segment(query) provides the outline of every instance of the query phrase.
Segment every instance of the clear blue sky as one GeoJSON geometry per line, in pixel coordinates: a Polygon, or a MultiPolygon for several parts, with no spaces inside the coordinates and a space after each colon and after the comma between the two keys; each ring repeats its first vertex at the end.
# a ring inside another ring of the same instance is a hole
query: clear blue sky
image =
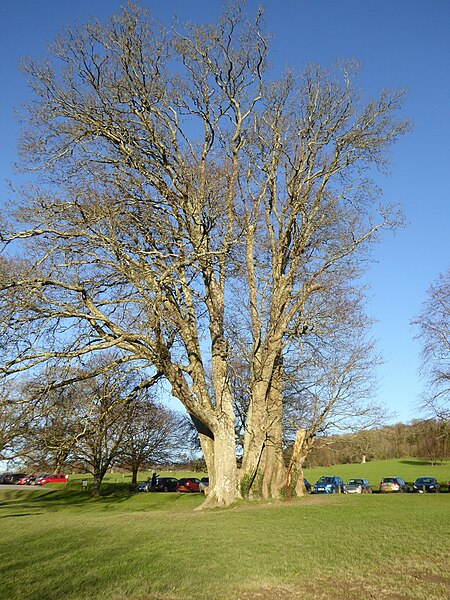
{"type": "MultiPolygon", "coordinates": [[[[370,96],[385,87],[409,89],[405,112],[414,122],[414,130],[394,148],[390,178],[379,178],[385,201],[401,202],[409,225],[395,235],[386,236],[376,251],[376,262],[367,274],[371,289],[368,310],[378,321],[373,333],[387,362],[379,370],[379,399],[397,414],[392,420],[407,422],[418,416],[415,404],[423,386],[418,376],[419,348],[409,321],[419,311],[429,285],[450,263],[450,81],[450,2],[445,0],[268,0],[265,2],[267,27],[274,35],[270,60],[277,69],[286,66],[301,69],[307,61],[327,65],[339,58],[357,58],[363,66],[359,83],[370,96]]],[[[117,0],[3,0],[0,4],[0,204],[8,196],[6,179],[11,178],[19,127],[14,117],[14,108],[27,98],[28,90],[23,77],[17,69],[19,59],[28,54],[36,58],[44,56],[47,45],[65,25],[84,22],[90,15],[104,20],[125,2],[117,0]]],[[[154,16],[169,25],[174,13],[182,20],[204,21],[214,19],[221,10],[221,0],[140,0],[154,16]]],[[[251,0],[248,7],[253,8],[259,3],[251,0]]]]}

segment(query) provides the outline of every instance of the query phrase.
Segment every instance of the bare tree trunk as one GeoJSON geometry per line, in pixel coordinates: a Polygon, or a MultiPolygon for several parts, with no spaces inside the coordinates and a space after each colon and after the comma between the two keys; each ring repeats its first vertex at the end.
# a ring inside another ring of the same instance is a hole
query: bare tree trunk
{"type": "Polygon", "coordinates": [[[234,416],[223,414],[219,420],[217,427],[214,433],[213,449],[210,442],[206,446],[212,468],[211,473],[213,473],[212,479],[213,483],[209,485],[210,490],[206,499],[201,508],[213,506],[226,506],[230,504],[240,497],[240,493],[238,489],[235,440],[234,416]]]}
{"type": "Polygon", "coordinates": [[[269,393],[268,402],[267,419],[268,417],[264,463],[264,472],[262,490],[262,494],[263,498],[279,498],[281,488],[285,485],[286,477],[286,467],[284,461],[282,442],[282,359],[280,350],[276,361],[269,393]]]}
{"type": "Polygon", "coordinates": [[[305,445],[306,430],[301,428],[296,431],[296,438],[293,446],[292,453],[287,471],[286,486],[288,490],[290,490],[291,494],[298,496],[304,496],[305,490],[303,472],[303,464],[307,455],[307,449],[305,445]]]}
{"type": "Polygon", "coordinates": [[[286,479],[286,468],[284,462],[282,447],[282,375],[281,352],[278,353],[269,383],[264,378],[254,387],[251,409],[247,423],[244,445],[244,459],[241,471],[242,488],[249,497],[261,496],[265,498],[278,498],[286,479]]]}
{"type": "Polygon", "coordinates": [[[100,487],[106,471],[102,470],[100,471],[94,471],[93,476],[92,495],[95,499],[100,497],[100,487]]]}
{"type": "Polygon", "coordinates": [[[131,480],[132,485],[136,485],[137,484],[138,472],[138,466],[135,464],[133,464],[132,467],[132,482],[131,480]]]}
{"type": "Polygon", "coordinates": [[[209,488],[213,489],[216,480],[215,469],[215,464],[214,459],[215,455],[214,450],[214,435],[208,430],[209,433],[206,433],[206,428],[200,429],[197,427],[201,447],[205,461],[206,465],[206,469],[208,474],[209,480],[209,488]]]}

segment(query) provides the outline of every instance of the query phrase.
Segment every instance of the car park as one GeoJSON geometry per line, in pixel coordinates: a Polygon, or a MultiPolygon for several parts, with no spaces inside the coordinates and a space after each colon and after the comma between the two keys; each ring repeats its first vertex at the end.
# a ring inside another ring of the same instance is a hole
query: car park
{"type": "Polygon", "coordinates": [[[415,493],[436,493],[440,492],[440,485],[438,481],[434,477],[430,477],[424,476],[426,477],[421,477],[417,478],[413,485],[412,490],[415,493]]]}
{"type": "Polygon", "coordinates": [[[372,488],[368,480],[361,478],[353,478],[348,481],[344,486],[344,493],[351,494],[363,494],[372,493],[372,488]]]}
{"type": "Polygon", "coordinates": [[[387,477],[382,479],[379,485],[379,489],[380,493],[405,493],[409,491],[409,487],[402,478],[398,477],[387,477]]]}
{"type": "Polygon", "coordinates": [[[313,493],[317,494],[322,493],[330,494],[335,493],[339,493],[343,491],[344,483],[340,477],[336,476],[323,476],[318,480],[314,486],[313,493]]]}
{"type": "Polygon", "coordinates": [[[68,479],[68,476],[63,474],[47,474],[37,478],[35,484],[38,485],[45,485],[48,483],[67,483],[68,479]]]}
{"type": "Polygon", "coordinates": [[[199,492],[199,488],[200,480],[197,478],[182,478],[178,481],[177,492],[199,492]]]}

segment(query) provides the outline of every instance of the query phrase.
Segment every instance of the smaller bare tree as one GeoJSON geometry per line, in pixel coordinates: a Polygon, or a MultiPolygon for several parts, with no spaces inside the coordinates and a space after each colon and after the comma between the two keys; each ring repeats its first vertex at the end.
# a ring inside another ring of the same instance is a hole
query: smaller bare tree
{"type": "Polygon", "coordinates": [[[132,474],[132,483],[136,484],[139,470],[150,464],[156,465],[167,462],[171,456],[178,452],[183,443],[184,421],[182,416],[178,413],[168,409],[148,397],[138,398],[126,407],[127,412],[131,413],[131,418],[127,419],[129,425],[123,436],[119,453],[118,462],[121,466],[130,470],[132,474]]]}
{"type": "Polygon", "coordinates": [[[450,268],[443,274],[439,275],[437,281],[431,285],[421,311],[411,323],[419,328],[419,332],[417,336],[422,346],[421,356],[422,360],[421,370],[429,385],[427,390],[423,395],[421,407],[427,416],[448,422],[450,418],[450,268]]]}

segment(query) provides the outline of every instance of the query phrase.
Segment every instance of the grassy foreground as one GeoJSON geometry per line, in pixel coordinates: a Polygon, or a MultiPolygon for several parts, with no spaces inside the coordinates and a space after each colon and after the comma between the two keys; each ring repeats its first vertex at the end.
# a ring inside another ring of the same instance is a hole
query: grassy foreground
{"type": "Polygon", "coordinates": [[[124,600],[232,600],[313,599],[320,598],[347,599],[383,597],[397,599],[446,599],[450,597],[450,494],[428,495],[311,496],[290,502],[238,504],[228,509],[199,512],[191,511],[203,501],[199,495],[161,494],[133,494],[120,490],[97,501],[91,500],[74,481],[65,488],[16,491],[0,490],[0,598],[7,600],[99,599],[124,600]]]}

